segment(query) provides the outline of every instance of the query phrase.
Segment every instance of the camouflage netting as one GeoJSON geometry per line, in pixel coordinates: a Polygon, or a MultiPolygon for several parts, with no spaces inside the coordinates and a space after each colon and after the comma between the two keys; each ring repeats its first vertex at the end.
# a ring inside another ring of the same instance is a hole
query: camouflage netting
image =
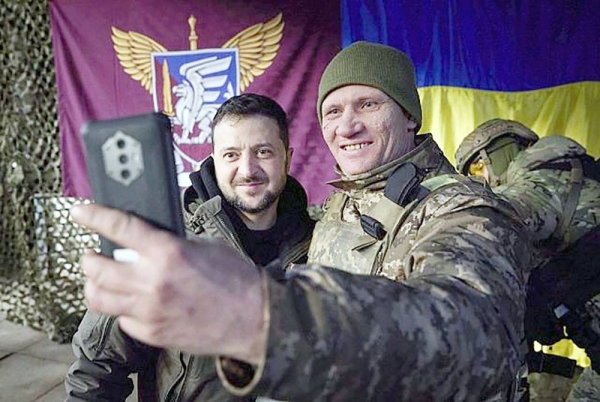
{"type": "Polygon", "coordinates": [[[0,307],[9,320],[46,331],[51,339],[61,342],[69,341],[84,310],[81,294],[82,278],[77,266],[80,253],[85,246],[95,245],[97,240],[69,222],[68,207],[79,200],[60,197],[61,187],[59,142],[56,109],[56,94],[49,21],[46,1],[28,0],[0,0],[0,66],[0,183],[0,307]]]}

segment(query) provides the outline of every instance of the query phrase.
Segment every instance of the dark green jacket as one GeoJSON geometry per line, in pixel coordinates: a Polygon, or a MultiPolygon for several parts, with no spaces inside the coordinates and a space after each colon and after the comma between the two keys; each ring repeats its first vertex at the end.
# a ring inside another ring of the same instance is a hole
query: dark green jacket
{"type": "MultiPolygon", "coordinates": [[[[68,396],[66,401],[124,401],[130,394],[134,386],[128,376],[132,373],[138,373],[138,393],[140,401],[234,401],[255,400],[255,396],[235,397],[224,390],[217,377],[214,358],[194,356],[174,350],[161,350],[150,347],[134,340],[120,330],[114,317],[103,315],[88,311],[73,339],[73,349],[77,359],[70,368],[65,381],[68,396]]],[[[194,186],[187,189],[184,196],[184,206],[189,237],[210,237],[223,238],[239,252],[250,260],[233,228],[231,217],[225,211],[215,183],[210,157],[202,166],[203,174],[195,173],[191,176],[194,186]]],[[[279,202],[278,221],[287,216],[281,235],[283,240],[279,250],[279,258],[266,268],[276,278],[279,274],[274,267],[286,267],[293,263],[305,262],[314,223],[306,213],[307,201],[305,192],[295,179],[288,177],[288,182],[279,202]]]]}

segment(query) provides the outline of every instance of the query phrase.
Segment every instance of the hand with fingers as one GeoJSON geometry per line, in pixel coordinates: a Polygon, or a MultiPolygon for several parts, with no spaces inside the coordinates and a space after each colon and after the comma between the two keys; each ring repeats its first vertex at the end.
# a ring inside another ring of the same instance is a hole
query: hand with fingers
{"type": "Polygon", "coordinates": [[[224,355],[255,364],[265,354],[266,334],[263,312],[265,301],[261,275],[257,268],[245,261],[227,245],[217,240],[182,240],[167,232],[155,228],[142,220],[117,210],[93,204],[73,207],[71,213],[74,221],[118,244],[137,252],[138,258],[130,262],[119,262],[90,251],[82,257],[81,266],[87,278],[85,289],[86,302],[91,310],[119,317],[119,326],[129,335],[147,344],[164,348],[174,348],[197,355],[224,355]]]}

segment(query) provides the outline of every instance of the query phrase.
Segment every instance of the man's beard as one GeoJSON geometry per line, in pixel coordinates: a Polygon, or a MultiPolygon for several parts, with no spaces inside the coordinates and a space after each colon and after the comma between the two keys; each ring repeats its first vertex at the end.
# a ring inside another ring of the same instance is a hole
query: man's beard
{"type": "Polygon", "coordinates": [[[239,195],[232,195],[234,196],[224,195],[226,200],[231,206],[237,210],[250,214],[255,214],[260,213],[268,209],[272,205],[276,202],[280,194],[276,194],[271,192],[267,192],[263,197],[257,206],[253,207],[249,206],[239,195]]]}
{"type": "MultiPolygon", "coordinates": [[[[278,200],[284,189],[285,185],[285,179],[281,187],[276,189],[275,192],[267,191],[257,206],[252,207],[245,202],[243,198],[234,192],[231,194],[222,193],[226,201],[237,210],[250,214],[257,214],[266,210],[278,200]]],[[[257,176],[255,177],[243,178],[236,180],[232,183],[233,187],[247,183],[264,183],[267,181],[266,177],[257,176]]]]}

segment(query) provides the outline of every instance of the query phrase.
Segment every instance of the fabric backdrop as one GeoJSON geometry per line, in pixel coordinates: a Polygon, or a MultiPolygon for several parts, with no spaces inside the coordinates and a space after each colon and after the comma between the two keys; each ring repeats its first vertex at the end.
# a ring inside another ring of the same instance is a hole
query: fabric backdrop
{"type": "Polygon", "coordinates": [[[203,1],[175,0],[168,2],[160,0],[51,0],[50,6],[58,95],[58,110],[61,141],[63,183],[65,195],[90,197],[80,129],[86,120],[113,118],[165,109],[173,116],[176,156],[181,184],[185,185],[186,173],[197,167],[199,161],[211,152],[208,124],[218,106],[234,93],[253,92],[264,94],[277,100],[288,113],[290,120],[290,141],[294,151],[291,173],[305,185],[312,203],[321,203],[330,190],[324,181],[334,178],[334,163],[320,134],[315,109],[318,81],[326,64],[340,48],[339,3],[307,0],[300,3],[258,0],[203,1]]]}

